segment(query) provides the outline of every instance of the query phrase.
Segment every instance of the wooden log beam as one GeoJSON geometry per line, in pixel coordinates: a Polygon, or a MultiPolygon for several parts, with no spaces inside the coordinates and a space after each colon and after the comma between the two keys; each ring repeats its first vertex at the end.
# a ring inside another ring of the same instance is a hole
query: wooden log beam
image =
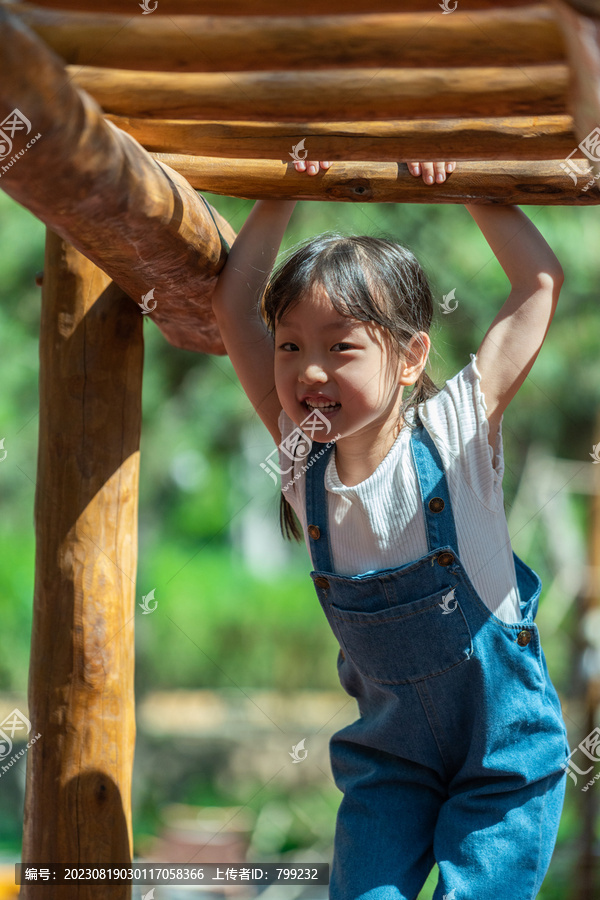
{"type": "Polygon", "coordinates": [[[576,185],[561,166],[563,160],[528,162],[514,161],[462,162],[442,185],[427,186],[410,174],[405,163],[334,163],[327,172],[308,178],[285,163],[268,160],[237,160],[167,154],[152,155],[184,176],[193,187],[207,192],[250,199],[270,198],[342,202],[401,203],[490,203],[512,205],[600,205],[600,187],[596,182],[589,186],[590,178],[580,174],[576,185]]]}
{"type": "Polygon", "coordinates": [[[567,115],[568,66],[558,64],[550,66],[424,69],[350,69],[330,71],[243,73],[170,73],[69,66],[68,71],[76,84],[96,99],[106,113],[136,118],[219,120],[261,120],[277,122],[330,122],[334,113],[337,119],[359,120],[438,118],[484,118],[492,109],[496,117],[556,115],[567,115]]]}
{"type": "Polygon", "coordinates": [[[94,100],[73,85],[60,60],[17,19],[0,7],[0,124],[10,144],[0,144],[0,187],[98,265],[137,303],[152,289],[156,306],[150,315],[172,345],[200,352],[225,353],[212,312],[211,295],[227,254],[212,216],[229,246],[234,240],[234,231],[177,173],[153,160],[135,140],[106,121],[94,100]]]}
{"type": "MultiPolygon", "coordinates": [[[[135,737],[134,678],[134,624],[143,351],[142,317],[121,291],[101,270],[52,232],[47,232],[40,335],[40,423],[35,505],[36,555],[32,640],[28,697],[32,726],[43,736],[28,752],[22,861],[62,861],[75,866],[128,866],[132,861],[131,784],[135,737]]],[[[128,884],[110,888],[110,895],[100,887],[47,886],[51,898],[108,896],[125,900],[132,894],[128,884]]],[[[35,900],[40,889],[30,882],[22,885],[21,898],[35,900]]]]}
{"type": "Polygon", "coordinates": [[[531,160],[564,158],[577,145],[570,116],[521,117],[502,119],[448,119],[406,121],[303,123],[251,122],[205,122],[140,119],[107,115],[107,119],[133,136],[150,151],[179,153],[195,155],[201,147],[203,155],[239,159],[290,159],[294,147],[304,140],[308,158],[335,161],[378,161],[515,159],[531,160]]]}
{"type": "Polygon", "coordinates": [[[572,80],[571,108],[579,148],[586,156],[586,162],[593,167],[596,175],[600,179],[600,8],[597,17],[593,18],[582,15],[564,3],[556,1],[555,5],[560,22],[566,37],[572,80]]]}
{"type": "Polygon", "coordinates": [[[489,66],[491,59],[496,67],[539,65],[564,61],[564,43],[552,10],[542,5],[509,10],[495,9],[465,13],[432,17],[431,12],[386,14],[257,17],[159,16],[134,16],[47,10],[14,3],[6,8],[19,14],[24,22],[69,64],[154,71],[219,72],[375,67],[426,67],[489,66]]]}
{"type": "MultiPolygon", "coordinates": [[[[254,0],[250,3],[246,0],[159,0],[148,0],[147,7],[157,15],[165,16],[190,14],[224,16],[228,15],[239,16],[251,14],[265,16],[298,15],[298,7],[292,5],[288,8],[278,0],[254,0]]],[[[399,0],[330,0],[326,10],[328,14],[341,13],[385,13],[398,11],[399,0]]],[[[531,0],[461,0],[457,4],[457,10],[470,11],[503,7],[510,8],[531,5],[531,0]]],[[[89,11],[89,0],[37,0],[36,6],[55,9],[89,11]]],[[[430,0],[410,0],[410,12],[422,11],[430,13],[432,17],[443,15],[442,10],[430,0]]],[[[98,0],[94,4],[95,11],[105,13],[123,13],[123,0],[98,0]]],[[[304,0],[301,11],[303,15],[320,15],[324,12],[322,0],[304,0]]],[[[449,0],[449,8],[453,8],[455,0],[449,0]]]]}

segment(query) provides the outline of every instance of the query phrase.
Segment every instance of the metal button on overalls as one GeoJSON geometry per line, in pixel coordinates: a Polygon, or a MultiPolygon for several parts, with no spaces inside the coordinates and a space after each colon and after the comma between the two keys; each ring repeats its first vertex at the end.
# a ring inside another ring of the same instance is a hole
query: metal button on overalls
{"type": "Polygon", "coordinates": [[[309,536],[314,540],[319,539],[320,535],[320,530],[318,526],[310,524],[307,529],[309,536]]]}
{"type": "Polygon", "coordinates": [[[436,860],[441,874],[436,896],[456,890],[457,897],[509,897],[513,900],[529,900],[536,896],[552,856],[564,795],[569,749],[558,697],[548,675],[543,653],[514,653],[514,642],[530,641],[541,585],[538,575],[513,553],[523,619],[516,628],[497,619],[482,600],[462,564],[446,477],[438,449],[423,424],[418,421],[409,441],[416,472],[428,549],[426,555],[397,567],[348,577],[334,571],[329,540],[315,540],[314,534],[328,535],[328,498],[324,478],[331,447],[306,472],[306,511],[315,586],[321,606],[340,646],[338,673],[343,689],[358,702],[360,717],[330,737],[330,759],[334,780],[343,795],[337,815],[329,900],[387,900],[418,896],[436,860]],[[502,847],[499,864],[490,865],[502,847]]]}
{"type": "Polygon", "coordinates": [[[517,642],[520,646],[524,646],[528,645],[531,640],[531,630],[523,630],[519,632],[517,638],[517,642]]]}
{"type": "Polygon", "coordinates": [[[449,565],[454,562],[454,555],[450,552],[442,552],[438,557],[437,561],[439,565],[445,567],[449,565]]]}

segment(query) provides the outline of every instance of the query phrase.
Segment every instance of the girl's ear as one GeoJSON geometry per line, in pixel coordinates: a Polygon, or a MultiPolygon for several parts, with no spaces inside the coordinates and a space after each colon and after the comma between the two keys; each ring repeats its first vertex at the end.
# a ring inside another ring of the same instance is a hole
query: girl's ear
{"type": "Polygon", "coordinates": [[[415,333],[411,338],[404,352],[404,357],[399,374],[399,383],[405,385],[410,385],[415,383],[421,375],[426,365],[431,344],[430,337],[426,332],[421,331],[415,333]]]}

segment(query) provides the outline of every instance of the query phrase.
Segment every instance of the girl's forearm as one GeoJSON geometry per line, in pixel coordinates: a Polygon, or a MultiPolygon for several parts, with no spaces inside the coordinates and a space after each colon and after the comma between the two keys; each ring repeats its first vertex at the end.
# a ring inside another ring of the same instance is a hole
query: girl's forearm
{"type": "Polygon", "coordinates": [[[547,278],[562,279],[562,269],[556,256],[538,230],[525,213],[515,206],[467,205],[466,207],[477,224],[514,288],[539,283],[547,278]]]}
{"type": "Polygon", "coordinates": [[[282,240],[296,201],[259,200],[254,205],[231,248],[227,261],[219,276],[213,297],[213,304],[231,303],[236,306],[255,303],[268,275],[272,270],[282,240]]]}

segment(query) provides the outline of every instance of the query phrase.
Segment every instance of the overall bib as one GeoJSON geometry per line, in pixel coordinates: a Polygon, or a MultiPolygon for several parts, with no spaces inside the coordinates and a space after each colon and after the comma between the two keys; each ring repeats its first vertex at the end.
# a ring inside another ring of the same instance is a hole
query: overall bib
{"type": "Polygon", "coordinates": [[[551,861],[564,799],[569,748],[559,698],[551,682],[535,622],[541,585],[538,575],[513,552],[523,620],[515,625],[502,622],[487,608],[461,564],[447,483],[439,452],[419,420],[409,442],[417,472],[429,549],[427,555],[406,564],[367,575],[345,576],[334,574],[331,559],[324,475],[331,447],[306,470],[306,506],[315,588],[324,613],[340,645],[337,668],[343,689],[357,701],[361,718],[331,736],[329,747],[334,781],[343,795],[337,816],[329,895],[331,900],[415,900],[436,861],[441,874],[433,900],[449,895],[455,900],[534,900],[551,861]]]}

